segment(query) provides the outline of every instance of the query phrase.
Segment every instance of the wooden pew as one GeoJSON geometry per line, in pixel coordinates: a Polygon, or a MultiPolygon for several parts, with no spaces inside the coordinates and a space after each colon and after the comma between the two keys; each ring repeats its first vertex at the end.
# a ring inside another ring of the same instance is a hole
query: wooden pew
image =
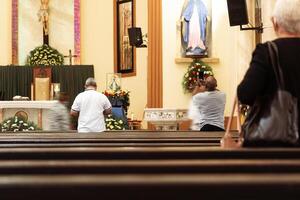
{"type": "Polygon", "coordinates": [[[175,159],[171,160],[0,160],[0,175],[24,175],[51,174],[55,175],[60,174],[117,174],[176,174],[180,173],[187,174],[213,174],[217,173],[232,174],[243,173],[254,174],[263,173],[267,174],[284,173],[300,173],[300,160],[284,159],[234,159],[201,159],[175,159]]]}
{"type": "Polygon", "coordinates": [[[164,175],[160,174],[142,175],[133,174],[119,175],[50,175],[30,175],[0,176],[0,193],[2,199],[42,199],[46,200],[61,199],[147,199],[211,199],[215,200],[226,199],[234,200],[241,199],[293,199],[299,199],[300,191],[300,174],[242,174],[190,174],[178,174],[164,175]]]}
{"type": "Polygon", "coordinates": [[[59,159],[66,160],[108,160],[112,159],[123,160],[129,160],[166,159],[241,159],[300,159],[300,148],[259,148],[228,150],[221,149],[217,147],[128,147],[124,146],[122,147],[47,147],[9,148],[0,148],[0,160],[10,159],[15,160],[27,159],[40,160],[55,160],[59,159]]]}
{"type": "Polygon", "coordinates": [[[85,146],[98,147],[104,147],[131,146],[135,147],[142,146],[148,147],[153,146],[219,146],[219,143],[224,134],[223,132],[190,132],[186,131],[176,132],[164,132],[142,131],[127,131],[125,132],[109,132],[98,134],[59,133],[19,133],[15,134],[11,133],[7,134],[0,134],[0,147],[36,147],[38,146],[43,147],[47,146],[66,147],[81,147],[85,146]]]}
{"type": "Polygon", "coordinates": [[[218,172],[266,172],[270,169],[275,170],[279,172],[283,171],[298,172],[299,166],[300,149],[295,148],[285,149],[276,148],[268,149],[253,149],[223,150],[217,147],[184,146],[185,143],[196,141],[200,143],[202,138],[220,138],[223,133],[215,133],[208,135],[190,132],[184,132],[176,133],[172,132],[164,133],[159,133],[149,132],[145,135],[138,132],[132,132],[126,135],[117,132],[106,134],[73,134],[67,133],[17,134],[0,135],[0,173],[34,173],[62,173],[75,172],[79,173],[81,168],[85,168],[90,173],[128,173],[139,171],[142,173],[155,173],[159,171],[166,173],[185,172],[195,172],[199,173],[218,172]],[[144,140],[149,143],[155,143],[155,145],[150,147],[134,146],[144,140]],[[104,143],[113,143],[118,140],[117,146],[107,147],[104,143]],[[87,146],[81,147],[72,147],[73,143],[78,144],[87,144],[87,146]],[[173,146],[166,145],[166,141],[173,141],[173,146]],[[100,144],[98,147],[93,147],[93,143],[100,144]]]}
{"type": "Polygon", "coordinates": [[[284,198],[293,199],[298,199],[300,194],[300,148],[260,148],[229,150],[219,149],[218,142],[224,133],[213,133],[209,135],[205,133],[183,132],[167,132],[163,133],[147,132],[131,132],[127,134],[119,132],[96,134],[58,133],[16,134],[0,135],[0,199],[139,199],[218,199],[222,198],[235,199],[280,199],[284,198]],[[201,142],[208,143],[213,140],[216,146],[200,145],[201,142]]]}

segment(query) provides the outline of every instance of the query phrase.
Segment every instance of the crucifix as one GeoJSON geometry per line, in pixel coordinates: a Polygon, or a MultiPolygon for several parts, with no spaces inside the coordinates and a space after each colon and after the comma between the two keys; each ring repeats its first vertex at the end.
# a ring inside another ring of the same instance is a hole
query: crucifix
{"type": "Polygon", "coordinates": [[[69,58],[69,65],[72,65],[72,58],[76,58],[78,56],[76,55],[72,55],[72,52],[70,48],[69,51],[69,55],[63,57],[68,58],[69,58]]]}
{"type": "Polygon", "coordinates": [[[49,45],[49,0],[39,0],[41,1],[41,5],[38,13],[39,21],[40,22],[42,22],[43,26],[43,44],[45,44],[49,45]]]}

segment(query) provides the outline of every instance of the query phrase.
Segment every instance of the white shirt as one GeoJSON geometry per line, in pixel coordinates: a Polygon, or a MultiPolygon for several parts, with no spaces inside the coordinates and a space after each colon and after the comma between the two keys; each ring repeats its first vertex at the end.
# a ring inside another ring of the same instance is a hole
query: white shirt
{"type": "Polygon", "coordinates": [[[197,106],[195,105],[193,101],[191,101],[189,107],[188,114],[188,118],[192,120],[192,124],[190,128],[191,130],[195,130],[199,131],[200,129],[200,122],[201,118],[200,111],[199,111],[197,106]]]}
{"type": "Polygon", "coordinates": [[[199,130],[206,124],[208,124],[216,126],[221,128],[224,129],[224,111],[225,107],[226,97],[225,93],[221,92],[222,91],[214,90],[216,91],[205,92],[199,93],[193,96],[193,106],[198,110],[200,119],[195,120],[195,124],[194,122],[193,125],[198,125],[199,130]]]}
{"type": "Polygon", "coordinates": [[[98,92],[94,90],[87,90],[83,92],[79,94],[78,94],[74,101],[71,109],[75,111],[79,112],[78,125],[78,132],[102,132],[106,130],[103,112],[105,110],[111,108],[111,105],[108,99],[105,95],[98,92]]]}

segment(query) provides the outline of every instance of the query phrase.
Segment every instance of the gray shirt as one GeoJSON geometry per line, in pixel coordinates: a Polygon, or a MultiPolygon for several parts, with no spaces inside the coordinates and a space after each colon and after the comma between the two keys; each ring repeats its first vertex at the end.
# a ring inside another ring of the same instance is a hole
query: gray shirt
{"type": "Polygon", "coordinates": [[[60,102],[58,101],[57,101],[50,110],[49,113],[48,124],[49,122],[49,131],[66,131],[70,130],[70,121],[69,112],[66,106],[60,102]]]}
{"type": "Polygon", "coordinates": [[[226,94],[220,91],[216,90],[215,91],[198,93],[199,94],[194,95],[192,101],[193,105],[197,110],[199,113],[199,119],[197,119],[193,120],[193,126],[197,126],[199,131],[204,125],[208,124],[216,126],[221,128],[224,129],[224,112],[226,100],[226,94]]]}

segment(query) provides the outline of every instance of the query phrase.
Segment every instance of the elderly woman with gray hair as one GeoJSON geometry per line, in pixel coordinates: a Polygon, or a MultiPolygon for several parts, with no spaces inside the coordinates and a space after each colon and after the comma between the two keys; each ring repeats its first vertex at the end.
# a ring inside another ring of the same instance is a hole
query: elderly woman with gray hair
{"type": "MultiPolygon", "coordinates": [[[[298,117],[300,113],[300,83],[299,85],[300,77],[300,4],[300,0],[277,0],[272,17],[273,26],[278,38],[272,42],[278,47],[278,53],[279,61],[283,75],[287,91],[289,91],[292,95],[298,99],[298,117]]],[[[258,44],[254,51],[250,66],[238,88],[237,92],[239,100],[242,104],[253,105],[257,98],[263,97],[265,95],[272,95],[277,91],[278,87],[276,80],[274,71],[272,66],[267,43],[258,44]]],[[[298,128],[300,124],[300,116],[298,119],[298,128]]]]}

